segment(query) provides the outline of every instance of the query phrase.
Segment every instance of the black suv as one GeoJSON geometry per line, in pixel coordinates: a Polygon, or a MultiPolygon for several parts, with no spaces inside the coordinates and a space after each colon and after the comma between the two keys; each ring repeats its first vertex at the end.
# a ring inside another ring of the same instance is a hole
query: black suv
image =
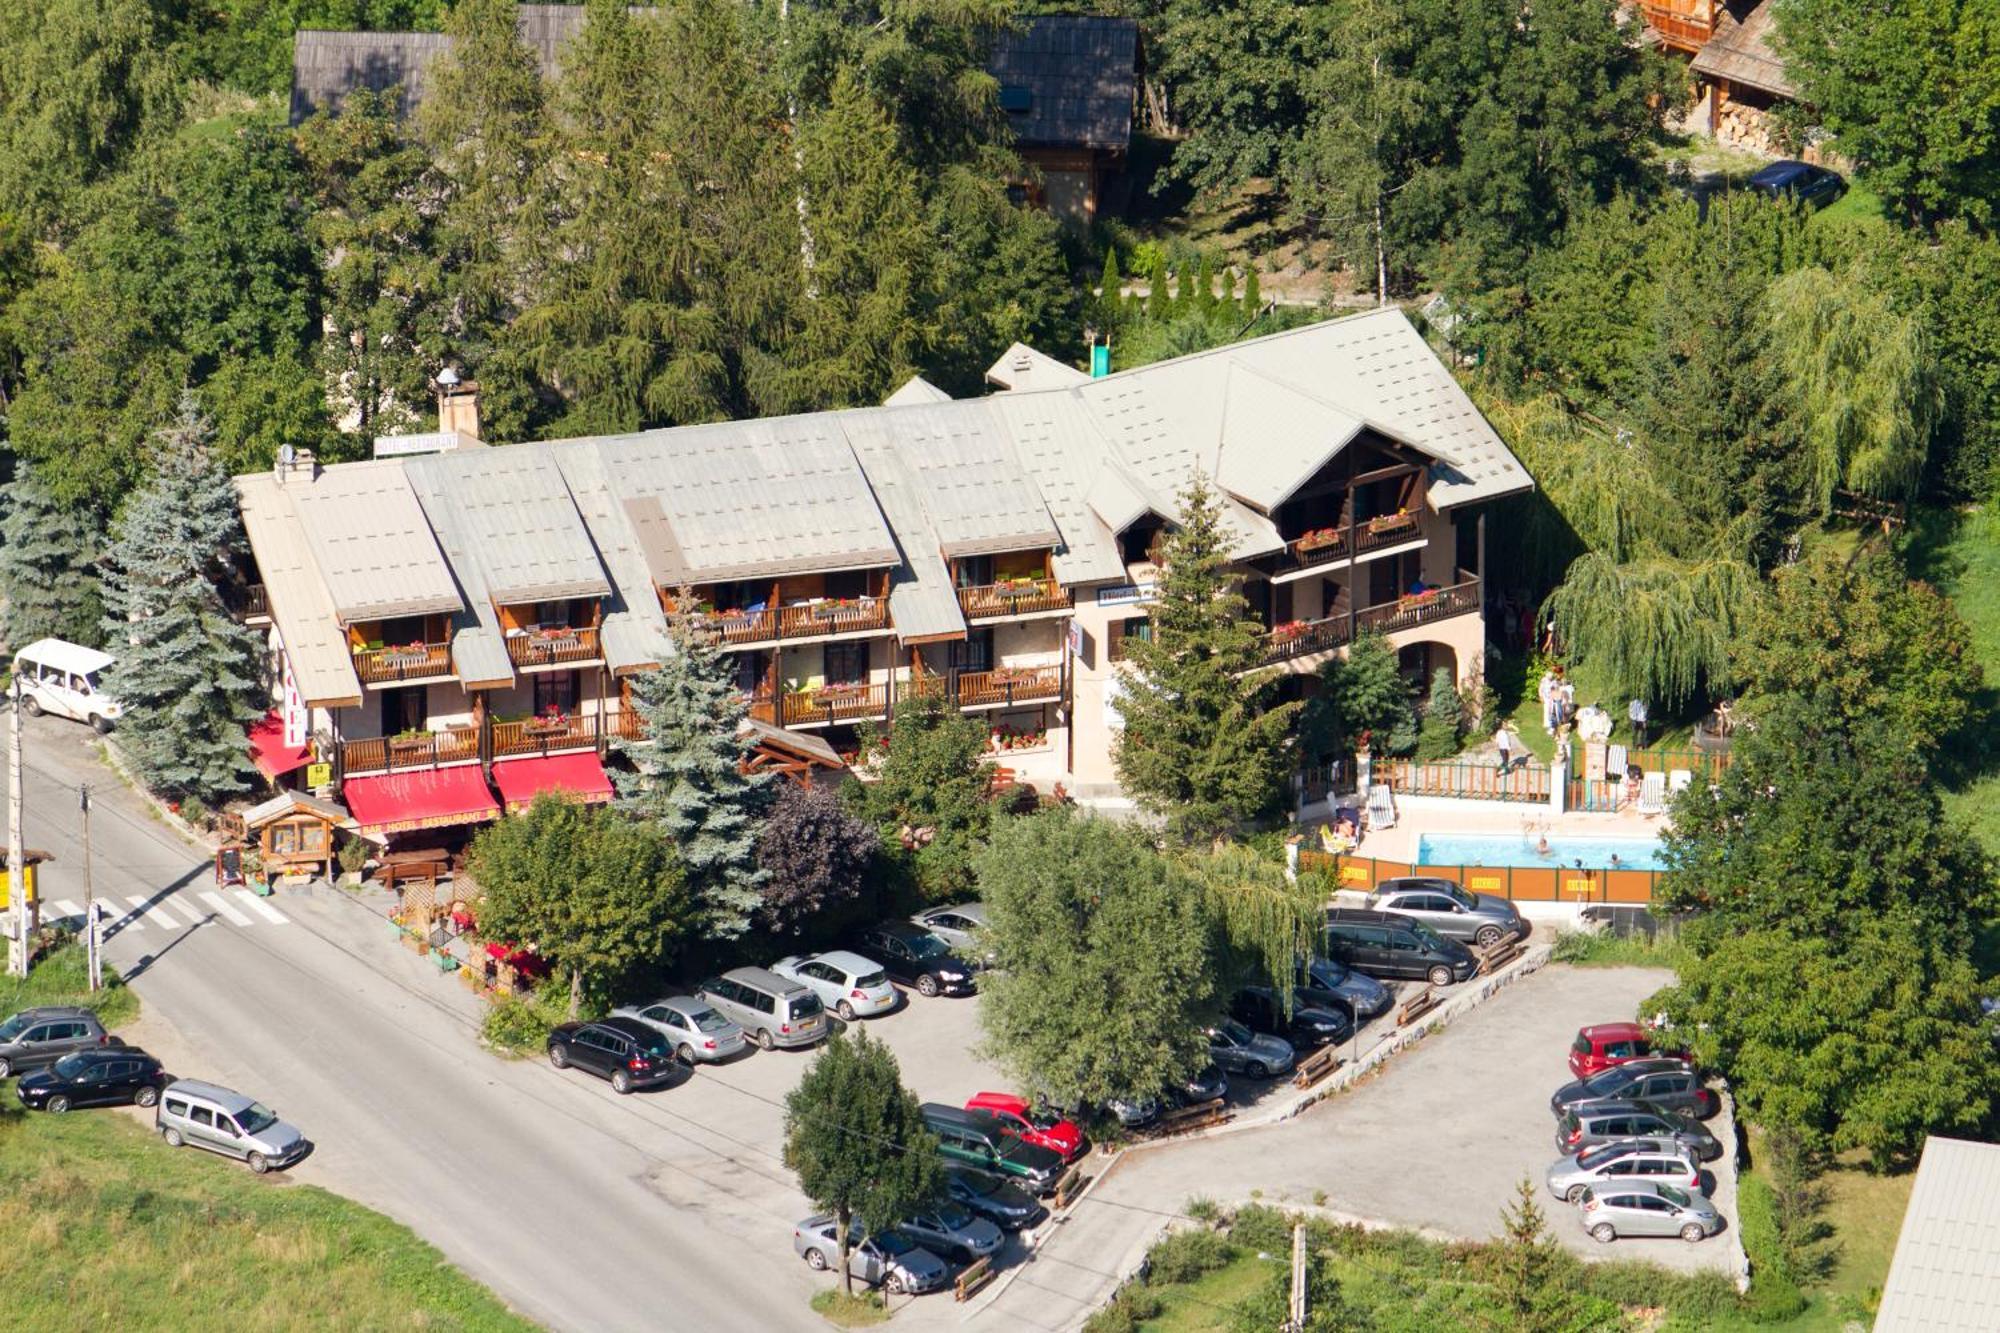
{"type": "Polygon", "coordinates": [[[1345,1012],[1313,1004],[1301,995],[1296,994],[1288,1017],[1274,991],[1264,987],[1246,987],[1232,998],[1230,1014],[1254,1031],[1282,1037],[1301,1050],[1345,1042],[1354,1034],[1354,1024],[1345,1012]]]}
{"type": "Polygon", "coordinates": [[[0,1079],[49,1066],[71,1052],[117,1043],[105,1030],[94,1013],[82,1007],[39,1007],[19,1012],[0,1024],[0,1079]]]}
{"type": "Polygon", "coordinates": [[[82,1106],[135,1104],[144,1107],[153,1106],[167,1080],[160,1062],[141,1049],[121,1047],[104,1047],[73,1052],[56,1061],[51,1067],[23,1076],[17,1085],[17,1096],[25,1107],[58,1114],[82,1106]]]}
{"type": "Polygon", "coordinates": [[[893,981],[912,987],[925,997],[970,993],[974,988],[972,967],[953,953],[940,937],[912,923],[903,921],[886,921],[858,933],[853,944],[853,950],[880,964],[893,981]]]}
{"type": "Polygon", "coordinates": [[[550,1062],[558,1069],[576,1067],[610,1081],[614,1090],[622,1095],[641,1087],[655,1086],[673,1080],[682,1070],[670,1042],[661,1032],[635,1019],[616,1016],[592,1022],[562,1024],[552,1031],[547,1045],[550,1062]]]}
{"type": "Polygon", "coordinates": [[[1363,909],[1334,908],[1325,912],[1325,955],[1373,976],[1423,980],[1439,987],[1470,979],[1478,964],[1464,945],[1444,938],[1425,924],[1399,914],[1363,909]]]}

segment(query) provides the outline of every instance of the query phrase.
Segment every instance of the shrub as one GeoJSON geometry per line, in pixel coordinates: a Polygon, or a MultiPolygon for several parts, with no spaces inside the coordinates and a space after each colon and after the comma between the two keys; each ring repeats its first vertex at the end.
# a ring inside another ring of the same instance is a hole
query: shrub
{"type": "Polygon", "coordinates": [[[1758,1323],[1777,1323],[1792,1318],[1805,1309],[1806,1302],[1786,1264],[1778,1227],[1776,1199],[1768,1183],[1758,1176],[1745,1176],[1739,1181],[1738,1202],[1742,1242],[1751,1265],[1751,1286],[1748,1303],[1749,1318],[1758,1323]]]}
{"type": "Polygon", "coordinates": [[[536,1055],[543,1051],[553,1028],[564,1021],[563,1001],[555,988],[545,988],[528,996],[510,995],[500,997],[492,1006],[482,1023],[482,1039],[492,1048],[517,1057],[536,1055]]]}
{"type": "Polygon", "coordinates": [[[197,829],[207,828],[211,816],[208,806],[197,796],[189,795],[179,803],[178,812],[182,819],[191,826],[197,829]]]}
{"type": "Polygon", "coordinates": [[[336,850],[336,862],[342,872],[348,874],[357,874],[363,870],[370,852],[370,845],[363,840],[355,837],[345,837],[336,850]]]}
{"type": "Polygon", "coordinates": [[[1241,1247],[1254,1251],[1276,1254],[1290,1252],[1293,1219],[1278,1209],[1259,1204],[1253,1204],[1238,1210],[1232,1219],[1229,1232],[1231,1241],[1241,1247]]]}
{"type": "Polygon", "coordinates": [[[1155,1284],[1172,1285],[1191,1282],[1210,1272],[1225,1266],[1233,1256],[1233,1246],[1218,1233],[1204,1227],[1174,1232],[1155,1244],[1147,1255],[1148,1281],[1155,1284]]]}
{"type": "Polygon", "coordinates": [[[1220,1210],[1215,1201],[1203,1196],[1193,1196],[1188,1199],[1183,1207],[1184,1214],[1189,1218],[1201,1223],[1212,1224],[1220,1217],[1220,1210]]]}

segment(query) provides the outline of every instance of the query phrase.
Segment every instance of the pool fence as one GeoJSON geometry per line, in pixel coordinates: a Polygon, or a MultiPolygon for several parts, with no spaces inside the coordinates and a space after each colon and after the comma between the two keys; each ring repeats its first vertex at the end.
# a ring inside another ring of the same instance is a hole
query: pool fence
{"type": "Polygon", "coordinates": [[[1416,864],[1371,857],[1301,849],[1298,856],[1299,871],[1318,870],[1330,873],[1341,890],[1368,892],[1384,881],[1401,877],[1420,876],[1450,880],[1473,892],[1487,893],[1522,902],[1554,902],[1581,906],[1600,903],[1645,906],[1654,903],[1661,871],[1624,869],[1416,864]]]}
{"type": "MultiPolygon", "coordinates": [[[[1583,764],[1570,774],[1530,756],[1519,758],[1504,773],[1493,758],[1462,756],[1432,763],[1398,758],[1375,759],[1370,767],[1369,784],[1386,783],[1398,795],[1433,796],[1527,804],[1573,811],[1617,811],[1627,802],[1626,773],[1632,767],[1669,776],[1685,772],[1689,781],[1714,782],[1729,763],[1729,754],[1690,750],[1635,750],[1601,743],[1583,747],[1583,764]],[[1551,802],[1552,788],[1561,781],[1563,800],[1558,807],[1551,802]]],[[[1303,811],[1332,795],[1356,790],[1358,779],[1354,762],[1343,760],[1302,769],[1294,783],[1299,807],[1303,811]]]]}

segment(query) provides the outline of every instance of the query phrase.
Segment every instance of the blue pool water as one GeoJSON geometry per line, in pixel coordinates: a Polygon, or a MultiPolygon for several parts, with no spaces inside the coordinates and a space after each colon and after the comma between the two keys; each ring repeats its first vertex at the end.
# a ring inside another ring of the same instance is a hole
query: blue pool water
{"type": "Polygon", "coordinates": [[[1517,835],[1423,835],[1419,838],[1417,863],[1424,865],[1469,865],[1535,867],[1574,867],[1579,860],[1586,869],[1610,869],[1615,854],[1618,869],[1657,870],[1665,868],[1659,857],[1659,842],[1650,838],[1550,837],[1548,855],[1538,853],[1536,837],[1517,835]]]}

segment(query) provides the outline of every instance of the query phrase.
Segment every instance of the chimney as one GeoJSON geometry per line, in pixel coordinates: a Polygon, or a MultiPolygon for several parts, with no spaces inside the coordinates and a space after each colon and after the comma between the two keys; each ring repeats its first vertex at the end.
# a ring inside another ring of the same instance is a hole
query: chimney
{"type": "Polygon", "coordinates": [[[279,485],[285,485],[292,476],[302,473],[308,482],[317,478],[319,471],[315,453],[312,449],[285,442],[280,447],[274,460],[274,478],[279,485]]]}
{"type": "Polygon", "coordinates": [[[455,432],[469,441],[477,441],[481,438],[478,405],[478,386],[476,382],[461,380],[455,369],[448,366],[436,377],[439,413],[439,431],[455,432]]]}

